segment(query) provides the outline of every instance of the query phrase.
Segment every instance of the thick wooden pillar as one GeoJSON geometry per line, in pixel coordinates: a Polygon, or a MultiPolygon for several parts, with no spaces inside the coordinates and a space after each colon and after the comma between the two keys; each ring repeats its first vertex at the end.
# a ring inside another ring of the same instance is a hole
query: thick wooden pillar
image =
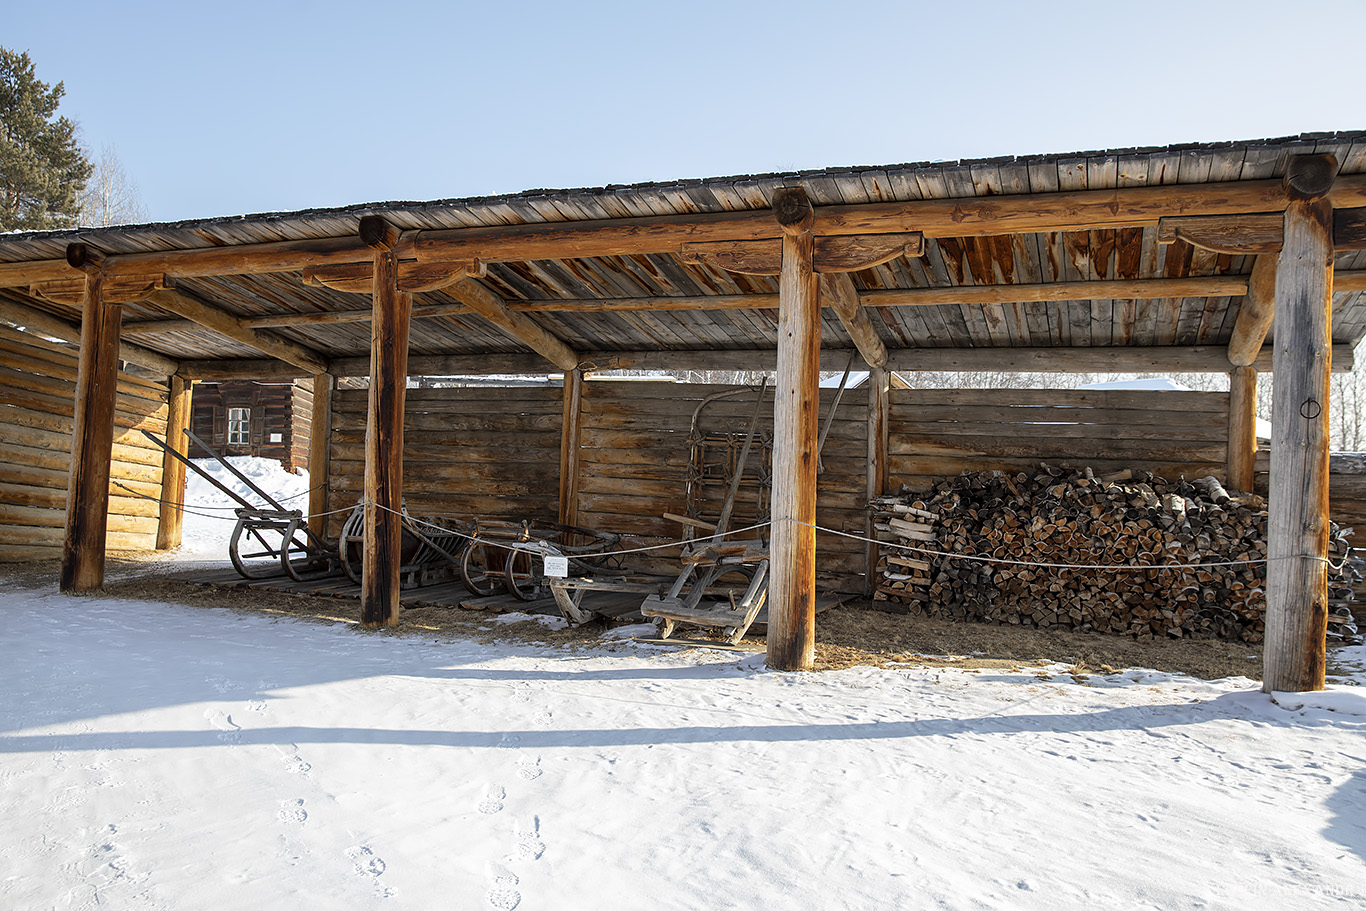
{"type": "Polygon", "coordinates": [[[559,523],[569,525],[577,525],[583,389],[584,383],[583,370],[573,369],[564,372],[562,433],[560,462],[559,523]]]}
{"type": "Polygon", "coordinates": [[[1257,445],[1256,424],[1257,396],[1257,372],[1252,366],[1239,366],[1230,371],[1230,389],[1228,425],[1227,484],[1230,488],[1250,494],[1253,489],[1257,445]]]}
{"type": "Polygon", "coordinates": [[[312,409],[310,418],[309,465],[310,488],[308,505],[310,530],[320,538],[325,538],[330,500],[329,494],[330,478],[330,441],[332,421],[332,401],[335,379],[331,374],[323,373],[314,377],[312,383],[312,409]]]}
{"type": "Polygon", "coordinates": [[[361,237],[375,250],[372,301],[371,369],[365,454],[365,526],[363,560],[361,622],[371,629],[397,625],[400,611],[401,519],[403,437],[411,295],[398,289],[397,231],[377,216],[366,216],[361,223],[361,237]]]}
{"type": "Polygon", "coordinates": [[[820,309],[817,275],[814,270],[814,213],[803,189],[785,188],[775,193],[774,212],[783,231],[779,297],[777,372],[775,391],[771,502],[771,578],[768,599],[767,665],[777,670],[807,670],[814,664],[815,538],[819,393],[820,309]]]}
{"type": "Polygon", "coordinates": [[[72,244],[68,249],[68,262],[86,271],[82,308],[81,338],[76,385],[64,546],[60,583],[63,592],[84,592],[102,588],[104,579],[110,474],[117,387],[118,361],[122,307],[104,304],[103,276],[98,267],[99,255],[82,244],[72,244]]]}
{"type": "MultiPolygon", "coordinates": [[[[888,455],[890,408],[890,372],[884,367],[873,367],[869,373],[867,407],[867,459],[866,472],[868,501],[885,494],[889,476],[888,455]]],[[[876,568],[879,555],[879,546],[871,541],[876,537],[871,509],[867,518],[865,538],[870,539],[865,552],[865,597],[872,598],[876,585],[876,568]]]]}
{"type": "Polygon", "coordinates": [[[1266,628],[1263,691],[1302,691],[1322,689],[1325,681],[1327,600],[1326,569],[1328,535],[1328,403],[1331,362],[1332,247],[1332,206],[1327,197],[1338,167],[1331,156],[1314,155],[1291,159],[1284,182],[1291,201],[1284,215],[1284,241],[1276,269],[1273,370],[1273,440],[1271,450],[1266,628]]]}
{"type": "MultiPolygon", "coordinates": [[[[186,477],[186,468],[181,460],[168,452],[163,455],[162,478],[162,489],[156,546],[159,551],[176,548],[182,543],[184,498],[186,477]]],[[[166,441],[182,458],[188,455],[188,437],[184,434],[191,422],[193,381],[173,375],[169,379],[169,390],[166,441]]]]}

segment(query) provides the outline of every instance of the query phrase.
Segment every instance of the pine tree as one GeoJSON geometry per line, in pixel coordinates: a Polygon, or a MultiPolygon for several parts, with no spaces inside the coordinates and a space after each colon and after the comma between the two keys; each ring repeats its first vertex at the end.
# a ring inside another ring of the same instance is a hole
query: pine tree
{"type": "Polygon", "coordinates": [[[53,229],[75,225],[79,207],[79,198],[93,169],[76,141],[76,125],[66,117],[53,118],[65,88],[61,82],[51,87],[37,79],[28,52],[18,53],[0,47],[0,231],[53,229]]]}

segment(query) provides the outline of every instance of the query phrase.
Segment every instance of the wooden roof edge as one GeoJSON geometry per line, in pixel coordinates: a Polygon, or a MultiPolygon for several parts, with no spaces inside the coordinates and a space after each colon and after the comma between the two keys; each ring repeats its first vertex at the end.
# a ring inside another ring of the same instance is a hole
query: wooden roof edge
{"type": "Polygon", "coordinates": [[[875,171],[900,173],[1011,164],[1034,164],[1110,156],[1156,155],[1203,151],[1212,154],[1240,149],[1288,147],[1305,142],[1366,142],[1366,130],[1310,133],[1278,138],[1207,143],[1190,143],[1085,151],[892,164],[847,166],[627,184],[610,184],[600,187],[525,190],[513,193],[423,201],[377,201],[337,207],[219,216],[173,221],[100,227],[82,226],[42,231],[0,233],[0,247],[9,242],[70,238],[97,239],[101,236],[201,229],[217,226],[254,225],[322,218],[359,217],[409,211],[426,212],[511,204],[539,199],[593,199],[660,190],[696,190],[713,186],[855,176],[875,171]]]}

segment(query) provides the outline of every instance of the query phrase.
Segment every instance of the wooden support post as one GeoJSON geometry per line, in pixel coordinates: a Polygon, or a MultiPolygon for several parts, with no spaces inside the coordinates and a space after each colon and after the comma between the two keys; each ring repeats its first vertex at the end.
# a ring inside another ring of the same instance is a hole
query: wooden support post
{"type": "Polygon", "coordinates": [[[335,379],[331,374],[323,373],[313,378],[312,389],[312,411],[310,420],[309,471],[310,485],[308,509],[310,530],[320,538],[325,538],[329,508],[330,460],[330,442],[332,419],[332,399],[335,379]]]}
{"type": "Polygon", "coordinates": [[[102,588],[104,580],[108,503],[118,367],[119,333],[122,307],[105,305],[102,293],[103,276],[96,261],[87,270],[82,307],[81,340],[77,373],[64,546],[59,589],[65,592],[84,592],[102,588]]]}
{"type": "Polygon", "coordinates": [[[1230,389],[1228,431],[1228,448],[1226,474],[1227,487],[1246,493],[1252,492],[1254,483],[1255,460],[1257,449],[1256,421],[1257,399],[1257,372],[1252,366],[1239,366],[1230,371],[1230,389]]]}
{"type": "Polygon", "coordinates": [[[778,670],[809,670],[814,664],[815,547],[815,520],[819,418],[820,306],[818,278],[814,270],[813,212],[804,190],[786,187],[775,194],[773,211],[783,231],[782,267],[779,284],[777,371],[775,390],[771,502],[771,578],[768,599],[767,665],[778,670]]]}
{"type": "Polygon", "coordinates": [[[1291,200],[1284,214],[1284,241],[1276,271],[1274,337],[1275,372],[1268,539],[1267,606],[1264,652],[1263,691],[1317,691],[1324,687],[1326,662],[1328,506],[1328,413],[1331,348],[1333,206],[1327,197],[1338,166],[1331,155],[1294,157],[1288,166],[1284,185],[1291,200]]]}
{"type": "Polygon", "coordinates": [[[362,237],[375,249],[374,264],[371,369],[365,449],[365,526],[363,557],[361,622],[371,630],[396,625],[399,619],[401,546],[402,460],[411,295],[398,289],[397,233],[375,215],[362,219],[362,237]]]}
{"type": "MultiPolygon", "coordinates": [[[[184,463],[167,451],[163,456],[162,471],[162,489],[156,546],[158,550],[174,549],[182,544],[183,517],[186,471],[184,463]]],[[[193,381],[172,375],[169,379],[169,391],[166,439],[169,446],[182,457],[188,456],[188,438],[184,432],[191,425],[193,381]]]]}
{"type": "MultiPolygon", "coordinates": [[[[890,405],[890,372],[881,366],[870,369],[867,405],[867,497],[869,501],[886,493],[889,471],[888,460],[890,405]]],[[[866,545],[865,556],[866,570],[864,596],[872,598],[876,586],[876,569],[879,556],[879,546],[871,541],[866,545]]],[[[866,538],[876,538],[872,511],[870,508],[866,525],[866,538]]]]}
{"type": "Polygon", "coordinates": [[[578,517],[578,499],[584,375],[582,369],[566,370],[564,374],[562,431],[560,467],[559,506],[559,523],[567,525],[576,525],[578,517]]]}

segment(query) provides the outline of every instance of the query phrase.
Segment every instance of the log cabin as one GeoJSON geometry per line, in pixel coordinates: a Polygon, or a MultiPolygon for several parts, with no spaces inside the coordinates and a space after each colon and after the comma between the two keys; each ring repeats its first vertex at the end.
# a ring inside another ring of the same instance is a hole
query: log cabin
{"type": "MultiPolygon", "coordinates": [[[[31,343],[8,332],[7,374],[16,379],[30,344],[53,374],[32,380],[13,449],[14,474],[51,487],[65,473],[65,497],[5,508],[6,530],[41,526],[24,547],[60,547],[63,591],[84,592],[101,586],[106,547],[175,542],[181,475],[136,450],[133,429],[164,425],[173,438],[189,418],[190,384],[198,379],[310,377],[316,418],[309,464],[320,477],[309,512],[321,522],[334,491],[366,496],[368,515],[361,619],[374,628],[398,622],[397,523],[392,518],[406,492],[462,501],[471,478],[492,495],[530,499],[564,521],[618,516],[647,529],[655,513],[627,514],[646,492],[665,502],[676,483],[650,455],[632,460],[679,408],[644,383],[609,402],[591,376],[619,369],[771,370],[774,375],[770,500],[772,567],[767,661],[779,669],[811,666],[818,527],[859,527],[869,499],[913,474],[952,474],[964,457],[1041,457],[1049,441],[980,432],[975,447],[908,431],[928,404],[890,388],[890,370],[1223,372],[1231,392],[1180,438],[1145,437],[1129,451],[1105,438],[1083,456],[1213,466],[1231,488],[1250,489],[1256,469],[1255,376],[1274,370],[1278,414],[1268,470],[1271,505],[1265,686],[1282,690],[1322,687],[1327,502],[1327,386],[1330,370],[1351,370],[1353,348],[1366,331],[1366,132],[1340,132],[1253,141],[821,170],[298,212],[0,236],[0,319],[30,330],[31,343]],[[411,375],[562,373],[557,402],[505,395],[458,406],[407,393],[411,375]],[[851,350],[871,376],[838,436],[845,473],[816,479],[821,370],[842,370],[851,350]],[[160,513],[134,516],[125,487],[160,491],[160,513]],[[337,377],[367,377],[365,392],[334,392],[337,377]],[[75,401],[69,415],[44,413],[63,393],[75,401]],[[465,462],[446,463],[454,440],[470,444],[465,462]],[[492,414],[499,423],[479,428],[470,416],[492,414]],[[414,414],[445,415],[425,428],[414,414]]],[[[1109,427],[1127,426],[1119,407],[1109,427]]]]}
{"type": "MultiPolygon", "coordinates": [[[[307,381],[242,380],[208,381],[196,382],[192,397],[191,430],[217,453],[226,456],[246,455],[278,460],[286,471],[307,470],[312,410],[312,384],[307,381]]],[[[210,455],[191,439],[187,450],[190,458],[204,458],[210,455]]]]}

